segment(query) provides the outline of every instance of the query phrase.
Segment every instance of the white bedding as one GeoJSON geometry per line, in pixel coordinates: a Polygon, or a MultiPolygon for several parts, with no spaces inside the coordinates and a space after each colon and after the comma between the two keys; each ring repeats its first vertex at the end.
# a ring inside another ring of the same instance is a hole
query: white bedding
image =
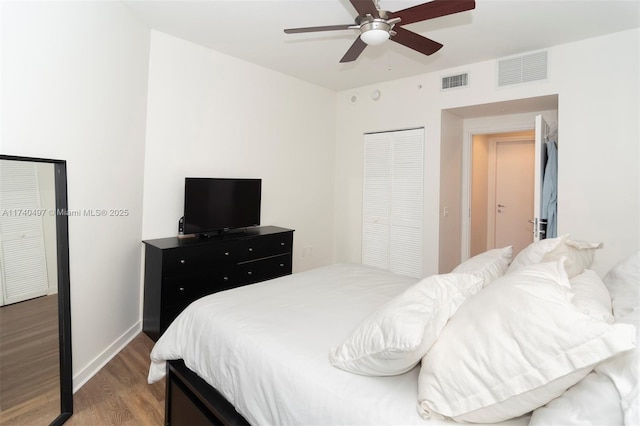
{"type": "MultiPolygon", "coordinates": [[[[251,424],[270,425],[341,425],[345,424],[406,425],[446,425],[454,422],[443,420],[424,421],[417,412],[417,383],[419,366],[404,374],[390,377],[367,377],[346,372],[331,366],[328,360],[328,350],[340,344],[361,321],[383,304],[418,281],[369,267],[337,264],[211,295],[195,302],[180,315],[157,342],[151,354],[150,383],[160,380],[166,374],[165,359],[183,359],[188,367],[223,394],[251,424]]],[[[525,416],[500,424],[505,425],[526,425],[530,417],[525,416]]]]}

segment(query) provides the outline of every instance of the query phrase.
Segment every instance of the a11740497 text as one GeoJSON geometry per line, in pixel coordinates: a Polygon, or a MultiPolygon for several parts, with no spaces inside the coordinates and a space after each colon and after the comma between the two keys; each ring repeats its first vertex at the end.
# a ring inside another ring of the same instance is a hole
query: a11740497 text
{"type": "Polygon", "coordinates": [[[129,209],[76,209],[72,210],[64,209],[42,209],[12,208],[8,208],[4,209],[0,209],[0,217],[32,217],[55,216],[82,217],[126,217],[130,215],[129,209]]]}

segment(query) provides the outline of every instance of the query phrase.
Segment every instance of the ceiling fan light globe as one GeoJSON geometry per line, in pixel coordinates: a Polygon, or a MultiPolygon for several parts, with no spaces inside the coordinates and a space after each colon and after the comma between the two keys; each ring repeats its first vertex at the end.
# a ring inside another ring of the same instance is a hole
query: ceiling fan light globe
{"type": "Polygon", "coordinates": [[[368,45],[378,45],[382,44],[388,40],[390,36],[389,32],[381,29],[373,29],[362,33],[359,38],[368,45]]]}

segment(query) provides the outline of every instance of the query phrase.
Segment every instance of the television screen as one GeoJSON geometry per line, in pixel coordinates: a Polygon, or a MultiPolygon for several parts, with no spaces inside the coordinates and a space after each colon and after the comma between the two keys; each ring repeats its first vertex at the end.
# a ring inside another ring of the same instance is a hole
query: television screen
{"type": "Polygon", "coordinates": [[[202,178],[194,178],[186,177],[185,182],[184,225],[184,234],[206,234],[231,229],[259,225],[260,221],[261,193],[261,179],[202,178]]]}

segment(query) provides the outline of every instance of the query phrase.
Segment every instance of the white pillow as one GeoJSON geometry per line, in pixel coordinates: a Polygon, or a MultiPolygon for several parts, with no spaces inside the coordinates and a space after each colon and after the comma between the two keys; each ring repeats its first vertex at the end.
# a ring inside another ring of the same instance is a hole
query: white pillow
{"type": "MultiPolygon", "coordinates": [[[[614,383],[621,399],[620,403],[623,410],[625,421],[624,425],[640,425],[640,350],[637,346],[634,351],[625,352],[614,357],[602,363],[595,368],[597,372],[606,376],[614,383]]],[[[618,319],[618,323],[631,324],[636,327],[636,339],[640,338],[640,309],[636,309],[618,319]]]]}
{"type": "Polygon", "coordinates": [[[627,315],[635,309],[640,308],[640,252],[638,252],[623,260],[613,267],[604,277],[604,282],[610,293],[612,301],[614,318],[620,318],[627,315]]]}
{"type": "Polygon", "coordinates": [[[413,368],[430,348],[449,318],[468,297],[478,292],[482,287],[482,279],[474,275],[454,273],[427,277],[409,288],[401,294],[388,302],[361,323],[341,345],[330,350],[329,357],[330,363],[336,367],[353,373],[374,376],[384,376],[401,374],[413,368]]]}
{"type": "Polygon", "coordinates": [[[574,294],[573,301],[577,308],[586,314],[609,323],[614,323],[614,318],[612,312],[611,296],[601,278],[592,270],[587,269],[579,275],[570,279],[571,288],[574,294]]]}
{"type": "Polygon", "coordinates": [[[563,426],[606,425],[611,426],[624,424],[623,415],[620,404],[620,397],[616,388],[613,383],[608,377],[592,372],[582,380],[565,392],[559,397],[551,401],[546,405],[537,409],[533,412],[529,422],[529,426],[563,426]]]}
{"type": "Polygon", "coordinates": [[[589,269],[592,265],[596,249],[602,248],[602,243],[598,242],[592,242],[572,240],[567,237],[563,244],[558,245],[555,249],[543,256],[542,262],[548,262],[560,260],[563,256],[566,257],[564,266],[570,279],[582,273],[585,269],[589,269]]]}
{"type": "Polygon", "coordinates": [[[501,277],[464,303],[444,328],[437,341],[422,360],[418,385],[419,409],[423,417],[442,415],[458,421],[493,423],[522,415],[549,402],[586,376],[596,363],[635,347],[635,328],[626,324],[609,324],[586,315],[573,305],[569,281],[561,261],[527,266],[501,277]]]}
{"type": "Polygon", "coordinates": [[[502,248],[492,249],[477,255],[463,262],[455,268],[452,272],[457,273],[468,273],[476,275],[482,278],[485,286],[497,278],[501,277],[506,271],[512,259],[513,247],[510,246],[502,248]]]}
{"type": "MultiPolygon", "coordinates": [[[[637,338],[640,338],[640,252],[638,252],[621,261],[608,272],[604,279],[604,283],[607,287],[611,295],[614,316],[619,323],[632,324],[636,326],[637,338]]],[[[622,399],[621,404],[623,411],[626,425],[640,425],[640,349],[636,347],[635,351],[619,355],[612,359],[599,365],[596,370],[602,374],[606,375],[614,382],[622,399]]]]}
{"type": "Polygon", "coordinates": [[[543,260],[544,256],[561,246],[569,236],[568,234],[555,238],[545,239],[532,243],[523,250],[519,252],[508,268],[507,273],[510,273],[522,267],[529,265],[541,263],[543,260]]]}

